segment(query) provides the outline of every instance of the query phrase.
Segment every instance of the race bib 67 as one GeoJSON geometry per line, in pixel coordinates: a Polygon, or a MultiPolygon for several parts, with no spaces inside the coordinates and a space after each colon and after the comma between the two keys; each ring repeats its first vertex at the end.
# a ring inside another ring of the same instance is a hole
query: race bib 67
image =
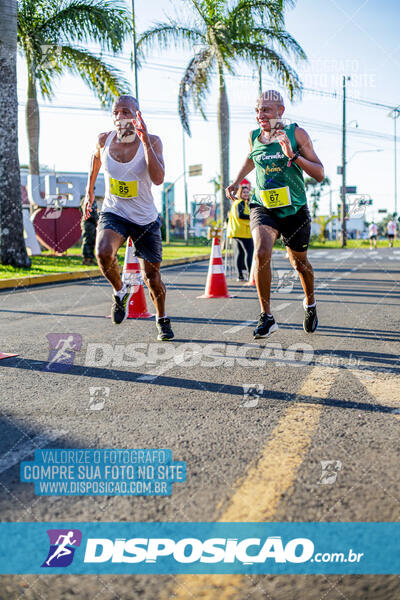
{"type": "Polygon", "coordinates": [[[265,190],[260,190],[260,196],[263,203],[269,209],[287,206],[291,205],[291,199],[289,187],[285,187],[265,190]]]}

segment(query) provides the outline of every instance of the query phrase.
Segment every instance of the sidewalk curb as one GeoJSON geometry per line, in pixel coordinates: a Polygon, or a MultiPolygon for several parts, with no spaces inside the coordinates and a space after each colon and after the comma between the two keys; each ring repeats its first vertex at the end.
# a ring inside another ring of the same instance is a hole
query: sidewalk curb
{"type": "MultiPolygon", "coordinates": [[[[102,275],[100,269],[93,269],[91,270],[70,272],[66,273],[57,273],[45,275],[36,275],[5,279],[0,281],[0,290],[7,289],[24,288],[42,284],[54,283],[66,281],[71,281],[95,278],[101,277],[102,275]]],[[[198,255],[190,257],[185,257],[174,259],[168,259],[162,262],[161,268],[177,265],[180,265],[209,260],[210,254],[205,255],[198,255]]]]}

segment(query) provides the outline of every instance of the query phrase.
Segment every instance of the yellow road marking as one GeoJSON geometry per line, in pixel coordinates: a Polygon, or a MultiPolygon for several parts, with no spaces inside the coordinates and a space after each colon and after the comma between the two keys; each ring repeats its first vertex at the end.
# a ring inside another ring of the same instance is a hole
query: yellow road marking
{"type": "MultiPolygon", "coordinates": [[[[370,371],[360,370],[362,371],[354,371],[355,374],[371,396],[373,396],[377,403],[386,406],[391,407],[400,411],[400,376],[370,371]]],[[[400,414],[395,414],[393,415],[396,419],[400,419],[400,414]]]]}
{"type": "MultiPolygon", "coordinates": [[[[289,407],[285,414],[279,421],[262,451],[256,464],[252,466],[238,486],[229,504],[220,517],[219,522],[263,522],[272,520],[283,494],[293,485],[299,468],[311,444],[314,431],[318,425],[323,406],[319,404],[312,404],[299,401],[289,407]]],[[[243,575],[188,575],[175,578],[177,586],[172,597],[176,600],[216,600],[228,600],[238,595],[245,580],[243,575]]],[[[320,398],[327,398],[339,370],[316,365],[299,390],[296,395],[320,398]]]]}

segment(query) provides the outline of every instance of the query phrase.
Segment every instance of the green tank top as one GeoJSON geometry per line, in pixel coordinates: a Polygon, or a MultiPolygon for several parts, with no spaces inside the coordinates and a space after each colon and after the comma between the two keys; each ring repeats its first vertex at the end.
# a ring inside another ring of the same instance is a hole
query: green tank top
{"type": "MultiPolygon", "coordinates": [[[[258,138],[261,133],[261,129],[259,128],[251,132],[252,150],[248,156],[253,160],[256,171],[256,186],[249,207],[259,205],[264,206],[260,196],[260,190],[264,190],[285,187],[289,187],[291,199],[291,205],[277,208],[267,209],[271,214],[281,218],[295,214],[301,207],[307,203],[302,169],[294,162],[288,167],[288,159],[283,152],[279,142],[274,142],[267,145],[260,142],[258,138]]],[[[295,153],[297,149],[297,144],[295,138],[295,133],[296,123],[292,123],[284,128],[295,153]]]]}

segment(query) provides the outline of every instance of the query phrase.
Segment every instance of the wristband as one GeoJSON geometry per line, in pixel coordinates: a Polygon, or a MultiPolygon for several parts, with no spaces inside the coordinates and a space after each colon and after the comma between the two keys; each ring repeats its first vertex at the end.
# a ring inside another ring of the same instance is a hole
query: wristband
{"type": "Polygon", "coordinates": [[[288,165],[290,167],[293,161],[297,160],[298,157],[299,159],[300,153],[298,149],[290,160],[289,158],[288,165]]]}

